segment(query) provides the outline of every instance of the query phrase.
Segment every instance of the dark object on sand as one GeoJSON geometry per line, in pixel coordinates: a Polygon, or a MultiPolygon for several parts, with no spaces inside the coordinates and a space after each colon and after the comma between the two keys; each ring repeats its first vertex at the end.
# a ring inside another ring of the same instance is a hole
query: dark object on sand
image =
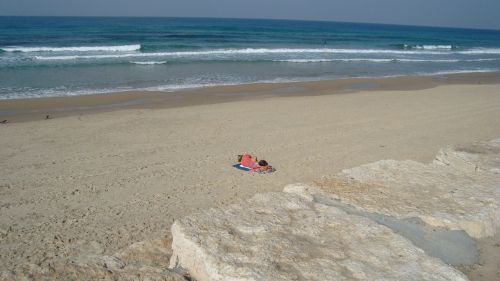
{"type": "Polygon", "coordinates": [[[0,122],[1,124],[5,124],[9,122],[8,120],[4,120],[0,122]]]}
{"type": "Polygon", "coordinates": [[[51,119],[50,115],[46,115],[45,119],[47,119],[45,120],[51,119]]]}
{"type": "Polygon", "coordinates": [[[241,165],[238,163],[236,164],[234,164],[233,167],[240,170],[247,171],[247,172],[251,170],[252,169],[241,165]]]}

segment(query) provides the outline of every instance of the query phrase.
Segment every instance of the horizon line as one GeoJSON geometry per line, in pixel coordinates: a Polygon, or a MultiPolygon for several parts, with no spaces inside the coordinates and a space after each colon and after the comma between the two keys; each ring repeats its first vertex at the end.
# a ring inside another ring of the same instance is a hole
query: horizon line
{"type": "Polygon", "coordinates": [[[82,15],[0,15],[0,17],[41,17],[80,18],[176,18],[180,19],[184,18],[193,19],[217,19],[240,20],[265,20],[288,21],[317,22],[341,23],[360,24],[386,25],[391,26],[419,27],[430,28],[464,29],[473,30],[496,31],[500,31],[500,28],[468,27],[444,26],[418,25],[395,23],[366,22],[342,21],[329,20],[317,19],[301,19],[279,18],[262,18],[240,17],[223,17],[201,16],[146,16],[124,15],[104,16],[82,15]]]}

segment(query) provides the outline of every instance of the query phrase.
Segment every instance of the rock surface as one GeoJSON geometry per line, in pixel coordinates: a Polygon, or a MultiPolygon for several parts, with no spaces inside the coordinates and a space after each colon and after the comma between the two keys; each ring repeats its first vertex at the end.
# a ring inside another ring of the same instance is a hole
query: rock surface
{"type": "Polygon", "coordinates": [[[445,149],[441,150],[433,163],[425,164],[413,161],[406,161],[384,160],[343,171],[338,177],[324,180],[315,184],[325,191],[332,194],[342,202],[353,206],[360,210],[387,215],[399,218],[409,218],[416,217],[421,219],[429,225],[464,230],[471,236],[477,238],[492,236],[500,225],[500,140],[488,142],[476,143],[471,145],[445,149]]]}
{"type": "Polygon", "coordinates": [[[500,138],[489,142],[478,142],[466,145],[463,145],[441,149],[436,157],[435,163],[447,165],[452,167],[457,170],[462,170],[466,172],[485,171],[496,174],[500,174],[500,138]]]}
{"type": "Polygon", "coordinates": [[[479,261],[479,252],[473,239],[462,230],[449,230],[445,228],[431,226],[417,218],[410,218],[400,219],[382,214],[366,212],[340,202],[335,195],[328,193],[317,187],[309,185],[299,184],[293,184],[285,187],[284,192],[300,195],[305,198],[311,198],[315,202],[339,208],[347,213],[351,215],[361,216],[381,225],[388,227],[396,233],[408,239],[416,246],[425,251],[428,255],[439,258],[447,264],[455,266],[469,266],[475,264],[479,261]]]}
{"type": "Polygon", "coordinates": [[[390,229],[363,217],[349,214],[338,208],[315,202],[312,197],[284,192],[258,194],[251,199],[222,209],[211,209],[176,221],[172,227],[173,241],[173,255],[170,262],[171,268],[185,268],[197,281],[209,280],[467,280],[463,274],[445,264],[441,260],[427,256],[423,251],[404,238],[396,234],[390,229]]]}

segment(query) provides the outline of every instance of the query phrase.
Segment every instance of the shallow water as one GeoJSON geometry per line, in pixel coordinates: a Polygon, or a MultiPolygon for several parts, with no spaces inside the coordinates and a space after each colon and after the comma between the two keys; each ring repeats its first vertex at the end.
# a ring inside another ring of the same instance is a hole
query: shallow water
{"type": "Polygon", "coordinates": [[[219,85],[265,82],[305,81],[357,77],[376,77],[449,73],[499,71],[500,67],[500,31],[325,22],[277,20],[168,18],[89,18],[67,17],[0,17],[0,99],[13,98],[76,95],[122,91],[137,89],[154,90],[172,90],[219,85]]]}
{"type": "Polygon", "coordinates": [[[324,197],[314,196],[314,202],[339,208],[349,214],[361,216],[392,229],[396,233],[411,241],[414,245],[422,249],[429,255],[440,259],[446,263],[455,266],[464,266],[476,264],[479,259],[479,253],[474,240],[464,230],[450,230],[430,226],[418,218],[400,219],[385,215],[360,211],[353,207],[336,200],[332,200],[324,197]]]}

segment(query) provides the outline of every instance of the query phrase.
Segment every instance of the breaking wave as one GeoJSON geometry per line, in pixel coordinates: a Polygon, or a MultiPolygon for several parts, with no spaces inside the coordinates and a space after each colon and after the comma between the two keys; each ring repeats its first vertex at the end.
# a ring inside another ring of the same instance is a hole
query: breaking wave
{"type": "Polygon", "coordinates": [[[156,65],[165,64],[168,62],[166,61],[130,61],[130,63],[140,65],[156,65]]]}
{"type": "Polygon", "coordinates": [[[500,54],[500,48],[473,48],[473,49],[462,51],[461,51],[457,53],[464,54],[478,55],[485,54],[500,54]]]}
{"type": "Polygon", "coordinates": [[[462,60],[458,59],[398,59],[386,59],[364,58],[347,58],[345,59],[294,59],[272,60],[275,62],[279,62],[302,63],[310,63],[333,62],[375,62],[379,63],[400,62],[426,62],[445,63],[468,62],[494,61],[500,60],[500,59],[466,59],[462,60]]]}
{"type": "MultiPolygon", "coordinates": [[[[182,57],[217,56],[248,55],[264,55],[281,54],[285,55],[296,54],[356,54],[363,55],[367,54],[380,55],[437,55],[460,54],[469,55],[492,54],[500,54],[500,48],[475,48],[467,50],[457,51],[453,49],[439,49],[436,45],[434,49],[404,50],[374,49],[346,49],[324,48],[297,49],[293,48],[279,48],[275,49],[259,48],[231,49],[220,49],[195,51],[153,52],[149,53],[145,52],[110,54],[75,55],[53,56],[49,56],[41,55],[32,57],[38,60],[66,60],[89,59],[105,59],[128,58],[155,57],[182,57]]],[[[122,50],[136,50],[140,49],[140,44],[134,47],[130,46],[126,48],[122,46],[124,48],[116,47],[106,47],[112,50],[118,51],[122,50]]],[[[94,47],[98,50],[97,48],[104,50],[104,47],[94,47]]],[[[81,47],[84,48],[92,48],[90,47],[81,47]]]]}
{"type": "Polygon", "coordinates": [[[404,49],[409,49],[428,50],[450,50],[455,49],[457,48],[452,45],[409,45],[405,44],[403,45],[404,49]]]}
{"type": "Polygon", "coordinates": [[[138,44],[134,45],[109,46],[90,46],[68,47],[14,47],[16,46],[8,47],[4,47],[0,48],[0,50],[7,52],[92,52],[96,51],[117,52],[123,52],[138,51],[141,49],[141,45],[138,44]]]}

